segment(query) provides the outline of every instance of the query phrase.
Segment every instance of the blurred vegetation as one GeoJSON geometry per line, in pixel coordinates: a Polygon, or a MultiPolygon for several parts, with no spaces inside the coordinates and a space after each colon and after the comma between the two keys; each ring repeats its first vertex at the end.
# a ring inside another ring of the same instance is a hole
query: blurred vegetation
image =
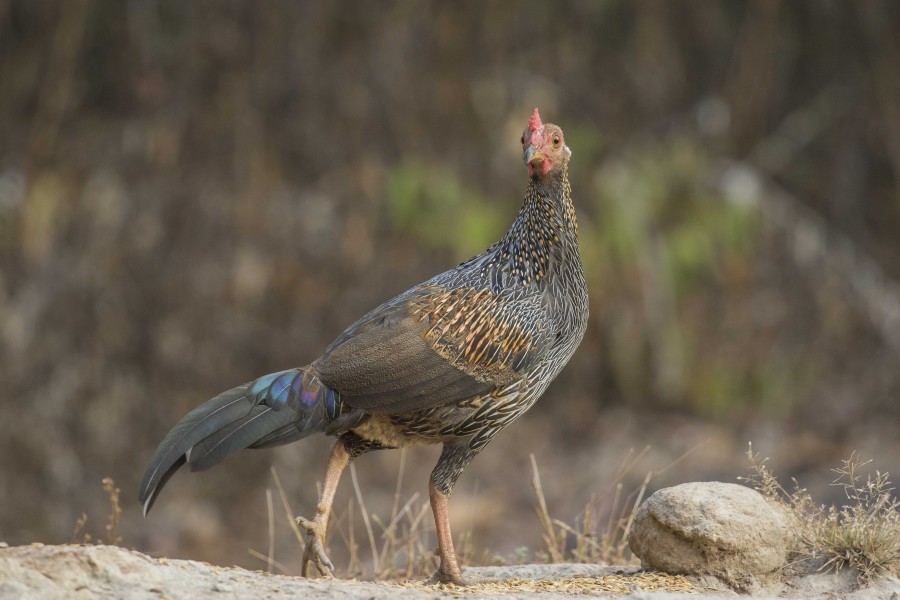
{"type": "MultiPolygon", "coordinates": [[[[108,502],[98,482],[110,475],[122,489],[119,533],[126,543],[179,556],[256,566],[245,550],[265,538],[267,465],[277,465],[299,514],[312,507],[327,448],[326,440],[244,456],[207,474],[175,478],[150,522],[140,521],[133,497],[142,469],[164,432],[189,408],[226,388],[275,370],[311,361],[344,327],[373,306],[490,245],[515,216],[526,181],[517,140],[532,108],[563,127],[573,153],[571,173],[591,294],[592,321],[581,349],[544,399],[472,465],[454,498],[454,521],[481,546],[506,556],[522,545],[542,547],[540,524],[534,522],[528,451],[539,457],[548,509],[567,523],[614,474],[626,449],[652,444],[636,472],[663,471],[654,484],[736,476],[747,439],[752,439],[781,473],[828,481],[828,467],[855,449],[889,471],[900,471],[900,76],[900,4],[888,1],[673,1],[381,3],[0,0],[0,471],[0,529],[0,541],[67,541],[83,510],[102,523],[108,502]]],[[[369,510],[389,514],[397,458],[385,453],[364,458],[357,467],[369,510]]],[[[407,466],[407,490],[422,490],[436,455],[424,449],[407,466]]],[[[348,506],[346,481],[337,506],[348,506]]]]}
{"type": "Polygon", "coordinates": [[[436,165],[429,165],[410,160],[397,165],[391,172],[385,195],[392,226],[413,235],[419,245],[428,249],[450,251],[460,261],[480,253],[503,235],[509,225],[507,211],[501,210],[498,201],[489,202],[475,189],[467,188],[463,179],[436,165]]]}

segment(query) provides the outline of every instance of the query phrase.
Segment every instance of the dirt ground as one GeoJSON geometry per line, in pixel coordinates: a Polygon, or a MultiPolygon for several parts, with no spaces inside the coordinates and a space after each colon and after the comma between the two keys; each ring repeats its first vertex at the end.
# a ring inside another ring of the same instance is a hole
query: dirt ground
{"type": "MultiPolygon", "coordinates": [[[[427,586],[420,582],[378,582],[331,579],[307,579],[212,565],[195,561],[155,558],[116,546],[90,545],[32,545],[0,548],[0,599],[37,598],[118,598],[130,600],[166,598],[215,598],[219,600],[234,598],[269,598],[291,596],[309,598],[357,599],[396,598],[412,600],[431,598],[530,598],[553,599],[572,597],[668,600],[679,598],[728,598],[738,596],[715,581],[643,571],[638,568],[579,564],[532,565],[470,568],[465,573],[475,584],[469,588],[427,586]]],[[[833,575],[814,575],[788,581],[759,598],[846,598],[855,600],[895,599],[900,593],[900,581],[895,578],[882,579],[866,589],[853,590],[851,573],[833,575]]]]}

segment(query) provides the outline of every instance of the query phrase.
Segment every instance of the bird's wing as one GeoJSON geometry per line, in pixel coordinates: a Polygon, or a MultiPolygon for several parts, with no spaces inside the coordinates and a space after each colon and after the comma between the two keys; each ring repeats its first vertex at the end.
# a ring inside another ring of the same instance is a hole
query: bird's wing
{"type": "Polygon", "coordinates": [[[348,405],[371,413],[394,414],[459,402],[520,380],[530,365],[540,358],[546,348],[545,332],[534,329],[533,324],[541,322],[538,303],[512,303],[489,291],[470,288],[445,289],[434,285],[424,285],[376,309],[346,330],[313,365],[324,383],[340,392],[342,400],[348,405]]]}

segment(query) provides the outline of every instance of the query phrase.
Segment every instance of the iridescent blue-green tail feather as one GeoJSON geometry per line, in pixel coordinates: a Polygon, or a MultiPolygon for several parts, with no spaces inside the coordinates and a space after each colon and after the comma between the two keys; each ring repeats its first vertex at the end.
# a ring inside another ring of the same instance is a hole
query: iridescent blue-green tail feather
{"type": "Polygon", "coordinates": [[[270,374],[227,391],[200,405],[177,423],[160,444],[145,473],[139,492],[139,498],[146,516],[166,482],[186,462],[192,471],[208,469],[229,455],[241,449],[269,447],[289,443],[325,429],[326,425],[337,417],[340,410],[338,395],[309,373],[309,366],[270,374]]]}

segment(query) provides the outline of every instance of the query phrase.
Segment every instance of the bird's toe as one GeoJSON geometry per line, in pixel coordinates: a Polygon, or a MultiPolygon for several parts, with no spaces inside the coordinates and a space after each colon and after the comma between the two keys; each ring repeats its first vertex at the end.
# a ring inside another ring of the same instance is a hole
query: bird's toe
{"type": "Polygon", "coordinates": [[[305,577],[309,576],[309,565],[312,564],[323,577],[329,578],[333,577],[334,565],[327,555],[324,546],[325,528],[324,524],[316,520],[309,520],[302,517],[297,517],[296,521],[299,526],[306,530],[306,547],[303,555],[301,569],[301,575],[305,577]]]}
{"type": "Polygon", "coordinates": [[[463,577],[460,571],[453,572],[447,571],[439,567],[438,570],[424,583],[427,585],[450,584],[462,587],[466,587],[472,585],[471,581],[463,577]]]}

